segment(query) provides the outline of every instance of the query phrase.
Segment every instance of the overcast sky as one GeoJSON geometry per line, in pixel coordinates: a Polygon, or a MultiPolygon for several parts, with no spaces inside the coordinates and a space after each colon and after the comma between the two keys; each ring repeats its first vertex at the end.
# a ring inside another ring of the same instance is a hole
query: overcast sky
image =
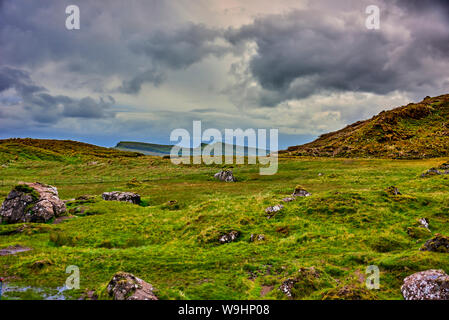
{"type": "Polygon", "coordinates": [[[339,129],[350,123],[370,117],[382,111],[430,96],[449,93],[449,1],[389,0],[308,1],[298,0],[126,0],[90,1],[70,0],[0,0],[0,138],[23,137],[69,139],[110,146],[121,140],[169,143],[170,132],[177,128],[192,129],[192,120],[203,120],[203,128],[279,128],[281,148],[308,142],[320,134],[339,129]],[[67,30],[65,8],[73,3],[80,7],[80,30],[67,30]],[[380,30],[370,30],[365,27],[366,7],[374,4],[380,7],[380,30]]]}

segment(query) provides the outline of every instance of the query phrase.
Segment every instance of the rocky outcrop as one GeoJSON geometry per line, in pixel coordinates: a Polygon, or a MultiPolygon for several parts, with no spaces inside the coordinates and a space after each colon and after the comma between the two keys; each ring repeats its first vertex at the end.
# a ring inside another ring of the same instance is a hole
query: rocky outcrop
{"type": "Polygon", "coordinates": [[[238,238],[239,234],[239,232],[237,231],[232,231],[228,233],[221,236],[220,235],[219,242],[221,244],[229,243],[234,241],[238,238]]]}
{"type": "Polygon", "coordinates": [[[47,185],[36,182],[37,183],[28,183],[17,185],[8,195],[2,205],[0,211],[0,218],[1,222],[12,224],[12,223],[27,222],[39,222],[44,223],[55,217],[58,217],[62,215],[66,212],[66,207],[63,201],[59,199],[57,188],[52,186],[47,185]]]}
{"type": "Polygon", "coordinates": [[[110,201],[118,201],[127,202],[135,204],[140,204],[141,200],[140,195],[130,192],[125,192],[113,191],[111,192],[104,192],[102,195],[103,200],[110,201]]]}
{"type": "Polygon", "coordinates": [[[404,283],[401,288],[401,291],[405,300],[449,300],[449,276],[442,270],[433,269],[415,273],[405,278],[404,283]]]}
{"type": "Polygon", "coordinates": [[[148,283],[130,273],[122,272],[117,272],[113,277],[109,283],[107,287],[107,291],[110,297],[111,297],[115,300],[159,300],[154,293],[153,294],[154,289],[151,284],[148,283]]]}
{"type": "Polygon", "coordinates": [[[233,174],[232,171],[228,170],[223,170],[223,171],[216,173],[214,176],[215,179],[226,182],[235,182],[236,180],[236,179],[233,174]]]}
{"type": "Polygon", "coordinates": [[[440,234],[436,234],[435,237],[427,241],[420,250],[423,251],[429,251],[447,253],[449,252],[449,237],[444,236],[440,234]]]}

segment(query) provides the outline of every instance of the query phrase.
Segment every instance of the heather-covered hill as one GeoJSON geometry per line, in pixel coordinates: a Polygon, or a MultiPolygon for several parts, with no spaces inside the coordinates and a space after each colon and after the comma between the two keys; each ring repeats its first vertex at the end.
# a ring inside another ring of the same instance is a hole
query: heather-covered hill
{"type": "Polygon", "coordinates": [[[106,148],[80,142],[68,140],[52,140],[23,138],[13,138],[11,139],[0,140],[0,158],[1,162],[13,160],[23,159],[38,160],[61,161],[77,159],[81,157],[88,158],[101,158],[124,157],[137,157],[143,155],[136,152],[127,152],[114,149],[106,148]]]}
{"type": "Polygon", "coordinates": [[[299,146],[293,146],[280,153],[301,156],[352,157],[393,158],[403,158],[407,159],[441,157],[449,155],[449,94],[436,97],[427,97],[419,103],[413,103],[387,111],[384,111],[368,120],[356,122],[338,131],[322,135],[316,140],[310,143],[299,146]]]}

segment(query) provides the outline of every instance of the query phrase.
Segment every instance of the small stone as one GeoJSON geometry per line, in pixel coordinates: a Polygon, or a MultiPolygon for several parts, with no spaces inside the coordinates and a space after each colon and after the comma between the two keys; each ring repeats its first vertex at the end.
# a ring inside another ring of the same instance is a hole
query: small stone
{"type": "Polygon", "coordinates": [[[276,204],[278,205],[271,206],[265,209],[265,213],[269,216],[267,217],[270,218],[277,212],[278,212],[284,208],[285,207],[281,204],[276,204]]]}
{"type": "Polygon", "coordinates": [[[405,300],[449,300],[449,276],[442,270],[432,269],[415,273],[405,278],[404,283],[401,288],[401,291],[405,300]]]}
{"type": "Polygon", "coordinates": [[[429,220],[426,218],[420,218],[418,221],[423,227],[430,231],[429,226],[429,220]]]}
{"type": "Polygon", "coordinates": [[[265,240],[265,236],[262,234],[254,235],[256,234],[251,234],[250,238],[250,242],[260,241],[264,241],[265,240]]]}
{"type": "Polygon", "coordinates": [[[391,187],[388,187],[385,191],[390,195],[396,196],[397,195],[401,195],[401,194],[398,189],[398,188],[394,186],[389,186],[391,187]]]}
{"type": "Polygon", "coordinates": [[[311,196],[311,193],[310,193],[300,186],[297,186],[294,191],[292,195],[294,197],[306,197],[311,196]]]}
{"type": "Polygon", "coordinates": [[[293,197],[285,197],[287,198],[283,198],[282,201],[285,202],[291,202],[295,200],[295,198],[293,197]]]}

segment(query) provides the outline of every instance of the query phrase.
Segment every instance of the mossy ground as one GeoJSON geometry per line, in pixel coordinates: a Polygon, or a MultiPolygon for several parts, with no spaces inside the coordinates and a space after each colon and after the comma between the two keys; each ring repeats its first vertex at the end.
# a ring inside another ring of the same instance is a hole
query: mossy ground
{"type": "MultiPolygon", "coordinates": [[[[34,250],[0,257],[0,274],[10,284],[52,289],[63,286],[68,275],[65,271],[67,266],[76,265],[80,268],[81,288],[63,292],[69,298],[78,298],[88,290],[96,290],[101,299],[107,299],[105,288],[115,272],[128,271],[154,285],[160,299],[288,299],[278,289],[281,283],[298,272],[300,268],[314,267],[322,271],[324,280],[315,286],[309,283],[299,297],[303,299],[339,299],[345,296],[372,299],[401,299],[400,287],[404,278],[414,272],[431,268],[449,270],[449,254],[418,251],[428,238],[415,232],[410,236],[410,228],[419,228],[418,218],[429,218],[431,234],[449,235],[449,176],[419,177],[422,172],[443,163],[445,159],[423,160],[368,160],[344,159],[281,158],[278,173],[272,176],[260,176],[257,165],[235,165],[233,171],[239,181],[234,184],[213,180],[213,174],[220,170],[221,166],[174,166],[169,160],[153,157],[99,157],[93,165],[88,159],[65,156],[48,159],[13,158],[8,160],[8,165],[0,168],[0,196],[2,200],[18,181],[47,183],[58,187],[61,199],[71,199],[83,195],[95,195],[94,201],[69,202],[68,209],[74,214],[81,205],[87,213],[56,224],[28,224],[24,232],[14,233],[15,226],[0,225],[0,248],[18,244],[34,250]],[[141,206],[101,200],[101,193],[114,190],[131,191],[141,194],[143,201],[141,206]],[[268,220],[263,210],[291,194],[298,184],[313,194],[284,204],[285,208],[268,220]],[[380,269],[380,290],[365,291],[363,283],[367,265],[377,265],[380,269]],[[241,235],[235,242],[219,245],[219,235],[232,230],[238,231],[241,235]],[[384,191],[388,186],[396,186],[403,195],[392,196],[384,191]],[[265,241],[248,242],[251,234],[265,234],[265,241]],[[176,200],[176,206],[166,209],[169,200],[176,200]],[[261,290],[268,287],[274,289],[261,296],[261,290]]],[[[37,294],[18,295],[19,298],[40,298],[37,294]]]]}

